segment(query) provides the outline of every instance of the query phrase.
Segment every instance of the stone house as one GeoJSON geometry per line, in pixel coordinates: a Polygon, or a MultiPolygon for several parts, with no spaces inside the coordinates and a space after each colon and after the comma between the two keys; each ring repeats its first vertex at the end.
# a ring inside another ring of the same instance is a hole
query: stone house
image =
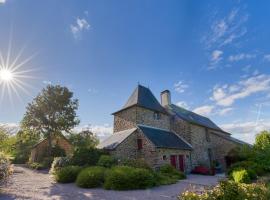
{"type": "MultiPolygon", "coordinates": [[[[32,147],[31,152],[30,158],[30,162],[37,162],[41,161],[45,156],[46,158],[46,151],[48,150],[49,142],[48,144],[48,139],[44,139],[32,147]]],[[[73,152],[73,147],[69,141],[62,135],[58,136],[54,136],[52,139],[52,147],[58,146],[62,149],[64,150],[66,155],[71,155],[73,152]]]]}
{"type": "Polygon", "coordinates": [[[224,131],[208,118],[197,114],[171,103],[171,97],[169,89],[161,92],[161,102],[159,102],[148,88],[138,85],[122,109],[113,113],[114,117],[114,134],[97,146],[106,150],[112,155],[119,159],[144,159],[148,164],[154,168],[158,168],[165,164],[170,164],[178,169],[187,173],[191,171],[195,166],[202,165],[209,167],[213,161],[217,161],[221,164],[223,169],[226,167],[225,161],[225,157],[231,149],[245,143],[230,136],[232,135],[224,131]]]}

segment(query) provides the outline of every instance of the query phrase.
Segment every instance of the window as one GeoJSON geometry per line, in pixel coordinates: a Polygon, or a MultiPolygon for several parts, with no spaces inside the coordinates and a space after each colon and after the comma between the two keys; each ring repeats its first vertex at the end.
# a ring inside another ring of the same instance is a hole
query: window
{"type": "Polygon", "coordinates": [[[167,160],[167,159],[166,155],[163,155],[163,160],[167,160]]]}
{"type": "Polygon", "coordinates": [[[154,116],[153,116],[155,120],[159,120],[161,117],[160,113],[158,112],[154,112],[154,116]]]}
{"type": "Polygon", "coordinates": [[[141,150],[143,148],[142,143],[142,139],[137,139],[137,142],[138,150],[141,150]]]}
{"type": "Polygon", "coordinates": [[[208,142],[210,142],[210,136],[209,131],[206,127],[205,129],[205,134],[207,143],[208,142]]]}

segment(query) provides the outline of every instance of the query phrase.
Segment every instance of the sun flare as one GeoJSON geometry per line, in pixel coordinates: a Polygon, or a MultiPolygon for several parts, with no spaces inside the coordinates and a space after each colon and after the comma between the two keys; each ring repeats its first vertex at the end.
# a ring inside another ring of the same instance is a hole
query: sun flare
{"type": "Polygon", "coordinates": [[[0,69],[0,79],[1,81],[5,81],[8,82],[12,80],[14,75],[13,74],[11,70],[5,69],[0,69]]]}

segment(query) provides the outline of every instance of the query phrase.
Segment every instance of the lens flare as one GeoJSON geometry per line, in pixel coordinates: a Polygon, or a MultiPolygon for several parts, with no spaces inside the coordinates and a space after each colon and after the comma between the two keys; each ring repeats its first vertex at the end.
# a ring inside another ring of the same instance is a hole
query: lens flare
{"type": "Polygon", "coordinates": [[[12,80],[13,78],[13,73],[9,70],[5,69],[1,69],[0,72],[0,79],[3,81],[7,81],[8,82],[12,80]]]}

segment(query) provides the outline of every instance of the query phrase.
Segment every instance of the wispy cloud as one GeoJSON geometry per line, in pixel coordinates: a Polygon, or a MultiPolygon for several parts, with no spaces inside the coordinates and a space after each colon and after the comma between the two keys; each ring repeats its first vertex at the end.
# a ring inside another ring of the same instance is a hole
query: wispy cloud
{"type": "Polygon", "coordinates": [[[81,38],[81,35],[82,31],[86,31],[90,29],[90,26],[88,22],[85,18],[81,18],[77,17],[75,23],[70,25],[70,29],[72,34],[73,34],[74,38],[77,39],[81,38]]]}
{"type": "Polygon", "coordinates": [[[182,81],[180,81],[174,84],[174,88],[176,92],[181,93],[185,92],[185,91],[189,86],[182,81]]]}
{"type": "Polygon", "coordinates": [[[45,80],[41,82],[46,85],[51,85],[53,83],[51,81],[45,80]]]}
{"type": "Polygon", "coordinates": [[[233,108],[231,107],[227,107],[229,108],[224,108],[217,110],[217,114],[221,116],[225,116],[226,115],[232,111],[233,111],[233,108]]]}
{"type": "Polygon", "coordinates": [[[190,109],[189,108],[188,104],[184,101],[180,101],[176,103],[176,105],[186,109],[190,109]]]}
{"type": "Polygon", "coordinates": [[[221,59],[222,61],[222,56],[223,52],[219,50],[214,50],[211,55],[210,61],[211,59],[212,64],[217,64],[221,59]]]}
{"type": "Polygon", "coordinates": [[[227,106],[231,106],[236,100],[245,98],[253,94],[263,92],[269,92],[270,90],[270,76],[265,74],[258,74],[260,75],[255,75],[245,79],[239,81],[238,83],[230,85],[216,86],[214,87],[212,96],[210,99],[214,101],[217,105],[227,107],[227,106]]]}
{"type": "Polygon", "coordinates": [[[265,56],[264,54],[264,60],[266,61],[270,61],[270,54],[266,54],[265,56]]]}
{"type": "Polygon", "coordinates": [[[2,4],[6,3],[6,0],[0,0],[0,4],[2,4]]]}
{"type": "Polygon", "coordinates": [[[79,132],[86,129],[89,130],[91,130],[101,141],[109,137],[113,132],[113,127],[111,125],[107,124],[102,124],[104,125],[85,125],[74,128],[75,133],[76,132],[79,132]]]}
{"type": "Polygon", "coordinates": [[[210,105],[203,105],[205,106],[201,106],[194,109],[193,112],[194,112],[201,115],[206,116],[210,116],[212,114],[215,107],[216,106],[210,105]]]}
{"type": "Polygon", "coordinates": [[[0,129],[2,129],[6,130],[9,134],[14,135],[20,130],[20,128],[18,124],[16,123],[0,123],[0,129]]]}
{"type": "Polygon", "coordinates": [[[238,39],[245,35],[247,32],[247,28],[244,26],[246,21],[248,20],[248,15],[244,13],[240,12],[240,8],[233,8],[228,14],[224,16],[219,18],[217,17],[213,20],[210,26],[210,30],[207,33],[203,38],[202,40],[205,44],[207,49],[208,48],[213,48],[222,47],[232,43],[233,42],[238,39]]]}
{"type": "Polygon", "coordinates": [[[254,58],[257,56],[255,54],[251,54],[239,53],[241,54],[233,55],[229,56],[228,60],[231,62],[240,61],[241,60],[254,58]]]}
{"type": "Polygon", "coordinates": [[[221,125],[222,128],[227,131],[233,134],[234,134],[234,136],[245,141],[249,143],[254,143],[255,135],[261,131],[270,129],[270,119],[266,119],[264,120],[260,120],[259,122],[253,121],[249,121],[240,123],[238,122],[225,124],[221,125]]]}

